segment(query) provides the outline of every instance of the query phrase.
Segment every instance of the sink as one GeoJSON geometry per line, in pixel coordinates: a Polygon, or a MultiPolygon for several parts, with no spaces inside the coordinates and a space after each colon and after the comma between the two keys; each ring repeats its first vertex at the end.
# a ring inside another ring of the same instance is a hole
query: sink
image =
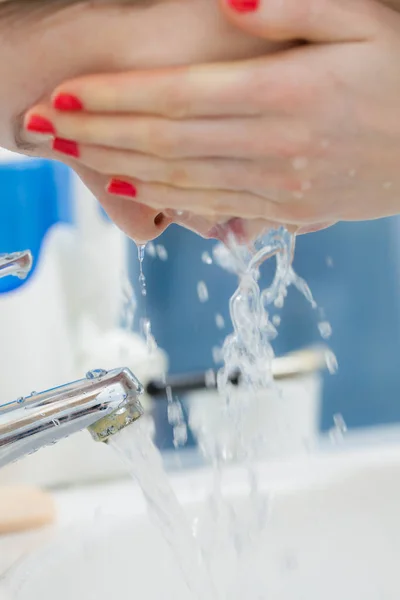
{"type": "MultiPolygon", "coordinates": [[[[333,452],[321,452],[315,456],[283,462],[272,462],[258,466],[261,500],[266,499],[268,510],[262,523],[255,523],[248,504],[246,472],[235,466],[227,471],[223,483],[224,499],[241,529],[242,554],[240,568],[243,575],[236,580],[234,594],[225,597],[247,600],[398,600],[400,596],[400,443],[393,443],[364,448],[352,447],[333,452]],[[245,543],[253,547],[252,552],[246,552],[245,543]]],[[[179,568],[160,533],[147,517],[143,497],[133,482],[123,481],[117,483],[100,485],[57,492],[58,524],[32,547],[32,539],[28,554],[3,576],[10,600],[101,600],[137,598],[141,600],[190,600],[194,597],[184,583],[179,568]]],[[[171,483],[190,516],[201,515],[212,480],[212,474],[206,468],[171,474],[171,483]]],[[[216,558],[232,577],[228,544],[223,555],[216,558]]],[[[0,555],[7,550],[10,540],[0,539],[0,555]]],[[[22,549],[24,536],[18,536],[22,549]]]]}

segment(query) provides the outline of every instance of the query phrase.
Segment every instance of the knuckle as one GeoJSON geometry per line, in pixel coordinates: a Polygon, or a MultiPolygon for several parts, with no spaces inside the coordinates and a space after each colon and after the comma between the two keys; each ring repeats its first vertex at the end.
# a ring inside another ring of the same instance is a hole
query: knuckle
{"type": "Polygon", "coordinates": [[[155,121],[149,128],[148,136],[149,142],[154,153],[160,157],[173,158],[175,157],[179,146],[179,137],[173,129],[170,124],[163,122],[159,122],[155,121]]]}
{"type": "Polygon", "coordinates": [[[187,94],[185,92],[186,88],[183,81],[178,83],[175,79],[164,89],[163,97],[161,101],[162,107],[162,113],[166,116],[173,119],[182,119],[186,117],[190,114],[190,101],[187,94]]]}
{"type": "Polygon", "coordinates": [[[165,168],[165,182],[175,187],[189,187],[191,180],[189,172],[187,167],[181,164],[173,163],[169,165],[167,164],[165,168]]]}
{"type": "Polygon", "coordinates": [[[310,132],[305,129],[298,129],[296,132],[294,129],[290,131],[276,142],[276,155],[280,158],[293,160],[299,157],[309,158],[313,153],[313,147],[312,138],[310,132]]]}
{"type": "Polygon", "coordinates": [[[284,65],[278,64],[276,68],[257,72],[251,84],[256,104],[262,109],[267,105],[275,107],[282,112],[292,114],[300,110],[314,106],[320,97],[321,83],[308,66],[299,64],[297,60],[295,64],[284,63],[284,65]]]}

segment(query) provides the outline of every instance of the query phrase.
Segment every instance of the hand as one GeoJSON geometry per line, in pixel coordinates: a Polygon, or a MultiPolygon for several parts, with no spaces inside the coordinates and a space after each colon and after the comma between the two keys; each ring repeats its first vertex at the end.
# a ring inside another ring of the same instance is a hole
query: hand
{"type": "Polygon", "coordinates": [[[26,116],[27,129],[38,115],[50,121],[55,134],[54,149],[72,155],[75,161],[113,177],[108,186],[108,193],[136,200],[156,210],[189,211],[210,220],[240,217],[258,227],[258,220],[292,225],[308,231],[338,220],[363,220],[392,215],[400,212],[400,170],[397,163],[400,152],[400,16],[388,7],[370,1],[314,0],[265,0],[256,12],[236,13],[224,5],[224,12],[240,26],[268,39],[292,42],[300,39],[309,42],[264,58],[233,63],[185,67],[165,70],[85,77],[64,83],[53,94],[53,105],[37,105],[26,116]],[[57,138],[73,140],[69,145],[57,138]]]}

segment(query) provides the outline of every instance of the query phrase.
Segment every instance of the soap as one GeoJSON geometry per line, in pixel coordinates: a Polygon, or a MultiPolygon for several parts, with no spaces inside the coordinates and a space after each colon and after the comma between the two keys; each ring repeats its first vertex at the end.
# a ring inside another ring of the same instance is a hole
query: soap
{"type": "Polygon", "coordinates": [[[21,486],[6,486],[0,487],[0,535],[14,533],[37,528],[52,524],[55,520],[56,513],[54,500],[51,494],[40,489],[34,487],[19,485],[21,486]]]}

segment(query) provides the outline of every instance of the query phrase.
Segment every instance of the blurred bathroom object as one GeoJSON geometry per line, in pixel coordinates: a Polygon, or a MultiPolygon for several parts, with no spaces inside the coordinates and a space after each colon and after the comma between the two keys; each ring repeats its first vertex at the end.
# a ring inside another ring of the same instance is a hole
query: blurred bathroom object
{"type": "Polygon", "coordinates": [[[307,454],[317,446],[321,405],[322,375],[316,371],[277,382],[275,387],[250,396],[237,387],[232,389],[228,407],[226,403],[215,390],[196,392],[187,395],[184,402],[188,413],[189,424],[204,457],[212,462],[217,458],[226,461],[242,460],[247,457],[255,459],[279,459],[307,454]],[[237,435],[237,426],[240,426],[241,436],[237,435]],[[236,423],[235,418],[239,418],[240,424],[236,423]]]}
{"type": "MultiPolygon", "coordinates": [[[[121,312],[125,311],[127,324],[133,319],[135,307],[133,292],[126,277],[126,238],[105,215],[94,197],[73,173],[61,164],[22,157],[4,151],[0,174],[4,179],[3,188],[9,190],[5,204],[0,206],[0,253],[28,247],[34,252],[35,265],[26,283],[9,277],[0,281],[0,328],[7,336],[7,344],[0,345],[1,373],[0,403],[9,402],[36,390],[50,389],[66,382],[81,378],[86,372],[96,368],[112,369],[128,365],[143,381],[162,376],[166,369],[166,356],[158,350],[149,356],[146,341],[121,324],[121,312]]],[[[93,443],[86,431],[1,469],[0,482],[9,484],[19,482],[35,485],[57,485],[122,476],[126,470],[108,449],[93,443]]]]}
{"type": "Polygon", "coordinates": [[[55,504],[52,495],[38,488],[20,485],[21,486],[0,486],[0,535],[20,532],[38,528],[52,524],[55,520],[55,504]]]}
{"type": "Polygon", "coordinates": [[[72,321],[71,326],[75,333],[77,377],[94,368],[100,368],[108,370],[124,366],[130,368],[144,385],[152,378],[161,377],[167,369],[166,355],[157,348],[150,357],[145,339],[132,331],[131,325],[134,318],[136,307],[135,295],[127,274],[127,238],[108,218],[93,195],[75,175],[73,182],[73,195],[75,210],[76,255],[69,273],[67,265],[67,288],[70,292],[68,303],[72,321]]]}
{"type": "Polygon", "coordinates": [[[2,189],[2,199],[0,205],[0,253],[11,253],[27,249],[31,250],[33,257],[33,267],[25,279],[10,277],[0,279],[0,328],[2,340],[0,347],[0,371],[1,375],[0,404],[29,393],[34,389],[42,389],[56,385],[61,381],[69,380],[74,374],[74,356],[71,335],[68,326],[66,297],[60,268],[62,255],[68,245],[71,233],[72,213],[70,203],[71,178],[68,169],[60,164],[38,159],[30,159],[5,151],[0,151],[0,178],[2,189]]]}

